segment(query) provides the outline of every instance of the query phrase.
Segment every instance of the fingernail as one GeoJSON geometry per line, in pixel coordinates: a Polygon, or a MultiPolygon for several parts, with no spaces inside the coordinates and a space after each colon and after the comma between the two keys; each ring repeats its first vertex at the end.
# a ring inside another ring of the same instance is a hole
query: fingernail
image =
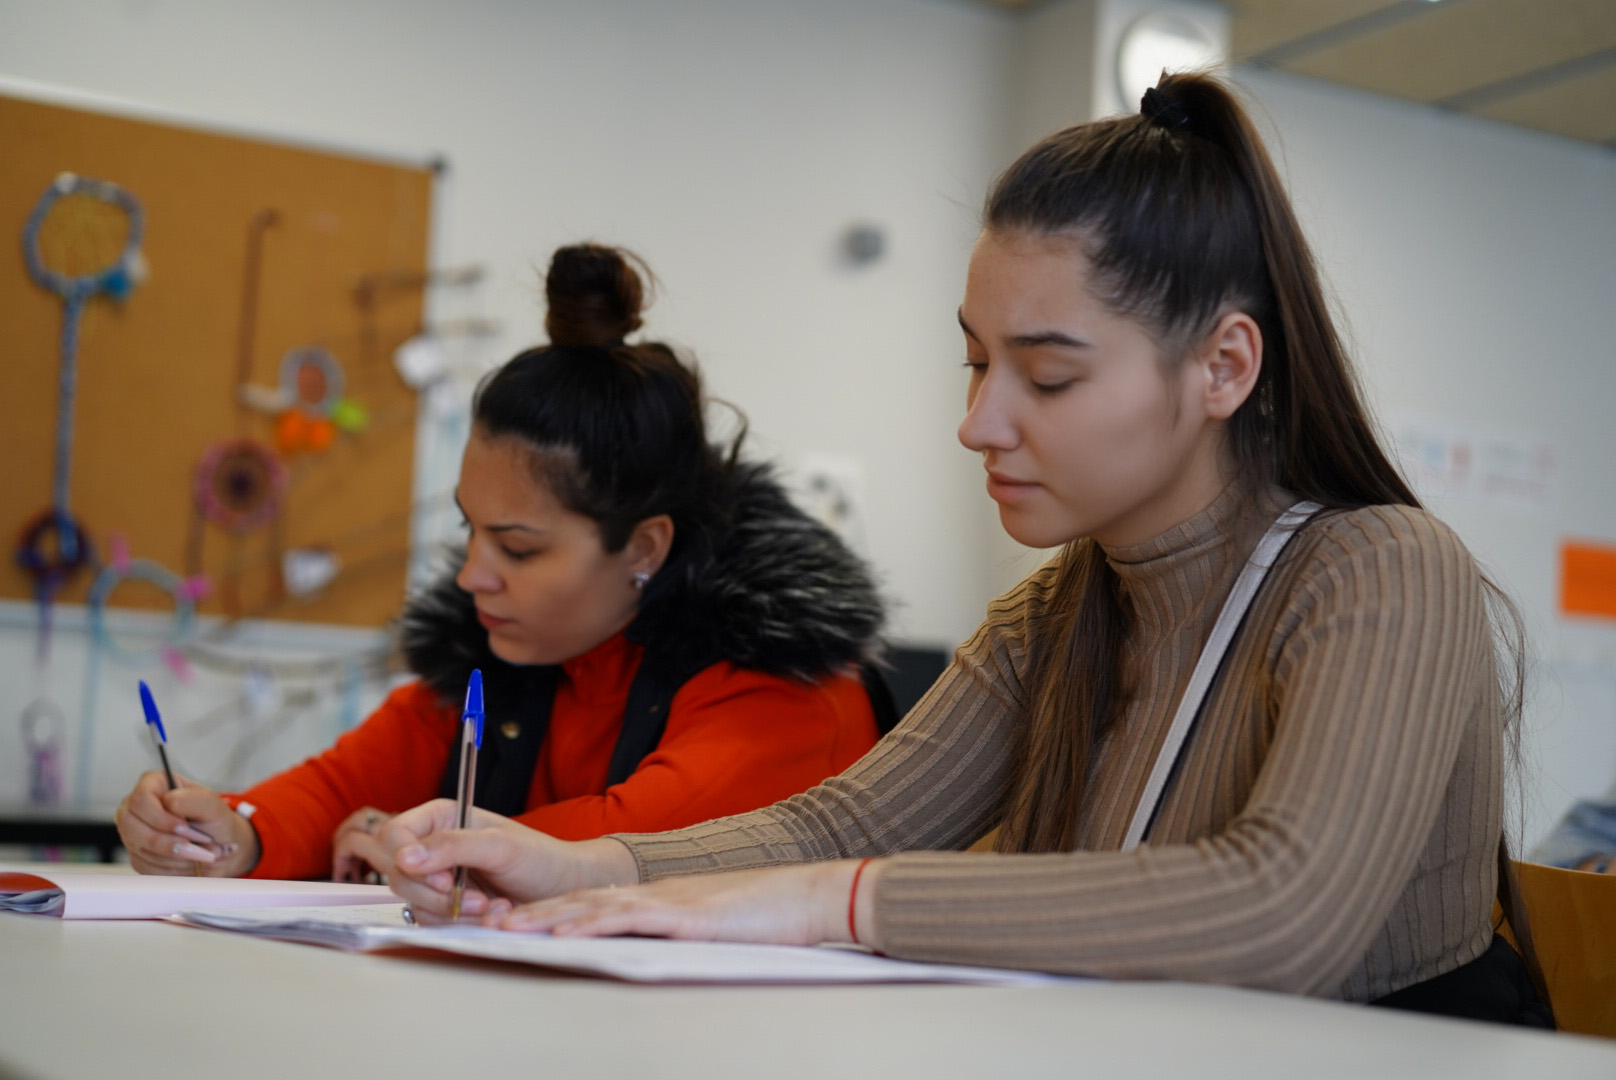
{"type": "Polygon", "coordinates": [[[198,829],[188,823],[180,823],[174,830],[175,834],[204,845],[210,844],[214,841],[212,837],[198,829]]]}
{"type": "Polygon", "coordinates": [[[178,856],[192,860],[211,864],[218,858],[214,852],[191,843],[176,842],[173,848],[173,853],[178,856]]]}
{"type": "Polygon", "coordinates": [[[427,853],[421,845],[411,845],[402,849],[397,853],[396,860],[400,865],[413,866],[423,863],[427,857],[427,853]]]}

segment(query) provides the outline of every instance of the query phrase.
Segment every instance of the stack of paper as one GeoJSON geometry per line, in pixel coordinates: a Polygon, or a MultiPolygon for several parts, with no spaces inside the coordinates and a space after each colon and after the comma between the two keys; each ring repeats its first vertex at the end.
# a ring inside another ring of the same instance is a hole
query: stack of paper
{"type": "Polygon", "coordinates": [[[1056,977],[1040,973],[892,960],[860,950],[829,946],[803,947],[629,937],[565,938],[508,932],[469,925],[424,927],[405,925],[401,905],[361,908],[243,911],[184,911],[175,919],[193,925],[365,952],[408,949],[424,949],[646,983],[816,984],[945,982],[990,985],[1025,985],[1054,981],[1056,977]]]}

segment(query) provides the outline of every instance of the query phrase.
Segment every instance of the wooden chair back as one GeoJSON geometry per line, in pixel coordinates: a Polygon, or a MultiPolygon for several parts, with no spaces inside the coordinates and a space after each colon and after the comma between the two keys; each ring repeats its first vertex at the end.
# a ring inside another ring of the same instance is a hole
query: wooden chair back
{"type": "MultiPolygon", "coordinates": [[[[1616,1038],[1616,875],[1591,873],[1518,862],[1515,867],[1534,942],[1560,1030],[1616,1038]]],[[[1500,931],[1514,941],[1507,924],[1500,931]]]]}

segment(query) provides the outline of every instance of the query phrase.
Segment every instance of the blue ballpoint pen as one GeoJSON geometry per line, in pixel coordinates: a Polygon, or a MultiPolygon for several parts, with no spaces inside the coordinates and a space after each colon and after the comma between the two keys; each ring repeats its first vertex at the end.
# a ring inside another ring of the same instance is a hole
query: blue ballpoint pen
{"type": "MultiPolygon", "coordinates": [[[[159,756],[167,782],[170,791],[177,789],[177,784],[166,753],[166,735],[157,706],[148,686],[143,680],[138,680],[139,691],[148,731],[159,756]]],[[[203,876],[203,869],[200,863],[192,862],[194,876],[203,876]]]]}
{"type": "MultiPolygon", "coordinates": [[[[474,796],[477,754],[482,741],[484,722],[483,680],[480,669],[474,669],[470,677],[463,712],[460,769],[457,792],[457,829],[467,829],[474,796]]],[[[460,917],[465,881],[465,867],[456,867],[451,902],[451,921],[457,921],[460,917]]]]}

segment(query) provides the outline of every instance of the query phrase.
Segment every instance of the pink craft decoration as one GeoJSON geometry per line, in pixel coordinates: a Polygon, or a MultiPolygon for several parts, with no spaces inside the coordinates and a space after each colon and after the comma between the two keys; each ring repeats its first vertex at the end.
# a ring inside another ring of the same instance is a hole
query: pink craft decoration
{"type": "Polygon", "coordinates": [[[132,560],[131,550],[126,536],[120,532],[113,532],[108,535],[108,546],[110,566],[119,573],[127,573],[132,560]]]}
{"type": "Polygon", "coordinates": [[[189,684],[194,681],[194,671],[185,656],[177,649],[171,646],[167,646],[162,649],[162,659],[165,664],[182,683],[189,684]]]}

